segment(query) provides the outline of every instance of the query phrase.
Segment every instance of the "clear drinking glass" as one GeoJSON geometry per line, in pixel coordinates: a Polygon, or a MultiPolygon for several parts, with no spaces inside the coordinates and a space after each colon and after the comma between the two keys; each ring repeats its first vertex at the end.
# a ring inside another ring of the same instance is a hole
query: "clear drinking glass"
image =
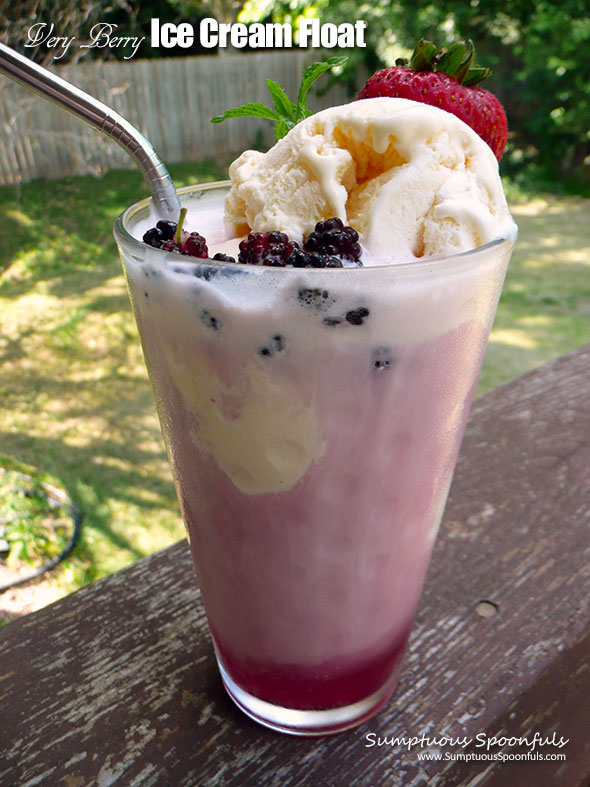
{"type": "MultiPolygon", "coordinates": [[[[152,221],[147,200],[129,208],[116,222],[115,232],[165,439],[223,682],[235,703],[258,722],[280,731],[307,735],[333,733],[358,725],[382,708],[394,691],[451,480],[465,423],[516,233],[455,257],[385,266],[320,270],[247,266],[207,260],[197,261],[149,247],[137,240],[152,221]]],[[[223,237],[223,204],[227,183],[180,190],[180,201],[190,209],[187,225],[213,239],[223,237]]]]}

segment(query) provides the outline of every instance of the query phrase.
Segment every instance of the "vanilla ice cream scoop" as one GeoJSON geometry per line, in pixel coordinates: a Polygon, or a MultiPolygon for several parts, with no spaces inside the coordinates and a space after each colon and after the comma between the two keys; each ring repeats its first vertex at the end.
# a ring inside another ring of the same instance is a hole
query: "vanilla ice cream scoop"
{"type": "Polygon", "coordinates": [[[281,230],[300,243],[319,221],[336,216],[359,231],[364,264],[381,264],[447,255],[476,248],[511,230],[513,225],[503,192],[496,158],[486,143],[467,125],[447,111],[402,98],[372,98],[326,109],[301,122],[267,152],[245,151],[229,168],[232,186],[226,201],[226,221],[235,236],[251,231],[281,230]]]}

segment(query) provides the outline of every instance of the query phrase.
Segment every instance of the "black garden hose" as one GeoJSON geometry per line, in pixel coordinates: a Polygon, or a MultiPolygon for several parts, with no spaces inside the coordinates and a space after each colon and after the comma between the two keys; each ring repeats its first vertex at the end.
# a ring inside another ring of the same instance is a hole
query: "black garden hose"
{"type": "MultiPolygon", "coordinates": [[[[71,554],[80,537],[84,513],[73,502],[63,490],[42,480],[41,483],[46,499],[51,498],[66,510],[72,519],[74,524],[73,530],[69,540],[60,554],[50,560],[39,568],[26,575],[16,578],[5,584],[0,584],[0,593],[29,582],[39,577],[54,568],[71,554]]],[[[22,472],[19,466],[18,472],[22,472]]]]}

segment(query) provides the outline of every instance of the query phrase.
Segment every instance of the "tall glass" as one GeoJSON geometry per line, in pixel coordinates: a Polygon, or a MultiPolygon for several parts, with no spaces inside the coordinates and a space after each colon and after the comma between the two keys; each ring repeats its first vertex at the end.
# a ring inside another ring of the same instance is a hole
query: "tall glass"
{"type": "MultiPolygon", "coordinates": [[[[515,236],[501,238],[477,250],[449,258],[388,266],[320,270],[248,266],[187,258],[147,246],[136,239],[152,222],[147,201],[130,207],[116,222],[115,232],[175,480],[222,679],[233,700],[252,718],[276,730],[307,735],[332,733],[356,726],[377,712],[393,694],[444,507],[470,405],[515,236]]],[[[180,201],[190,209],[187,226],[217,240],[224,234],[222,217],[226,183],[181,190],[180,201]]]]}

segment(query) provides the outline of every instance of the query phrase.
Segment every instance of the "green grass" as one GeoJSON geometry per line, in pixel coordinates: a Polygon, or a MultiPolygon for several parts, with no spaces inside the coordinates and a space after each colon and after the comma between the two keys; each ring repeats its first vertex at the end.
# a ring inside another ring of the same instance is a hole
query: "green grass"
{"type": "MultiPolygon", "coordinates": [[[[102,178],[82,177],[0,188],[0,351],[2,402],[0,413],[0,451],[55,475],[71,498],[85,511],[82,541],[56,578],[67,591],[117,569],[182,537],[184,533],[112,232],[113,220],[125,207],[147,194],[139,173],[114,171],[102,178]]],[[[535,196],[509,189],[520,233],[482,373],[480,393],[590,340],[590,200],[568,197],[535,196]]],[[[176,185],[223,179],[226,166],[211,162],[170,167],[176,185]]]]}
{"type": "MultiPolygon", "coordinates": [[[[112,232],[113,219],[129,204],[147,195],[140,174],[133,172],[112,172],[101,178],[81,177],[0,188],[0,220],[4,229],[0,241],[0,358],[2,398],[0,417],[1,452],[54,474],[85,514],[82,541],[57,577],[68,591],[113,571],[184,536],[168,465],[112,232]]],[[[177,186],[224,178],[227,167],[214,162],[171,166],[171,174],[177,186]]]]}

